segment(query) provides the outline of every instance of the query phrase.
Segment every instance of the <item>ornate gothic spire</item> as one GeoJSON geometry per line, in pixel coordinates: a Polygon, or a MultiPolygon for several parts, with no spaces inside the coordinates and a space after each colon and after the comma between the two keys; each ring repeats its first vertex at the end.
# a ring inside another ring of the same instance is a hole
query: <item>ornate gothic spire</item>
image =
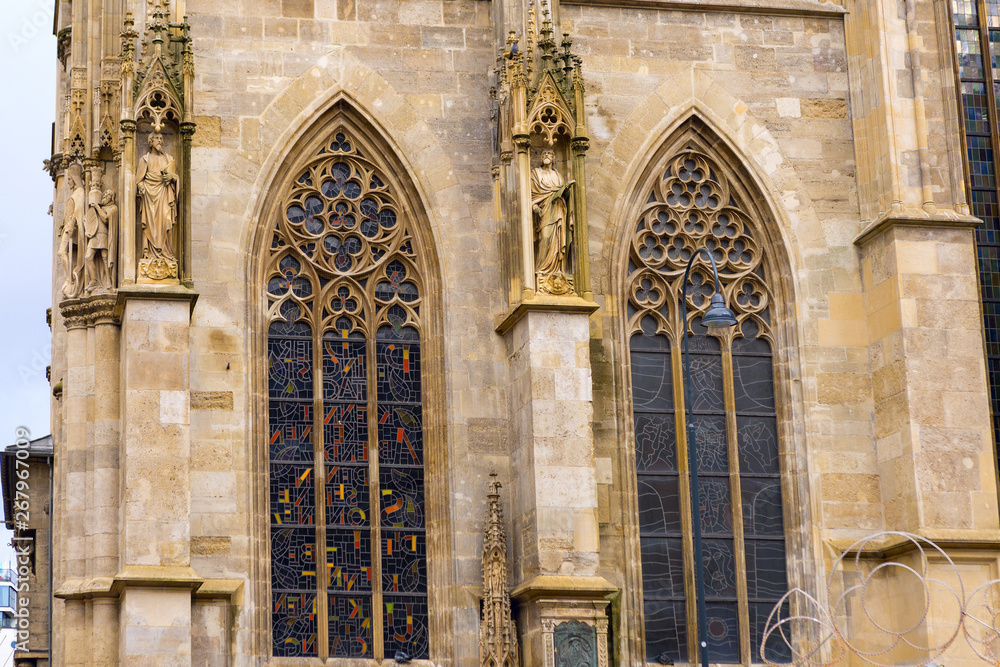
{"type": "Polygon", "coordinates": [[[500,484],[492,473],[488,498],[487,518],[484,534],[483,561],[483,594],[482,617],[480,629],[480,667],[519,667],[517,634],[511,615],[511,605],[508,586],[506,539],[499,497],[500,484]]]}

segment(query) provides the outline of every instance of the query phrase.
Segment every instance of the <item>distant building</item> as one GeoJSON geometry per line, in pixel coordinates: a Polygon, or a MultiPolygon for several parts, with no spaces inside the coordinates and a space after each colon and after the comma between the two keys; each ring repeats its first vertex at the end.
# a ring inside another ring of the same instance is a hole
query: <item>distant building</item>
{"type": "Polygon", "coordinates": [[[17,643],[25,645],[29,650],[25,651],[19,645],[14,652],[14,667],[48,667],[49,657],[51,614],[51,537],[51,477],[53,454],[53,442],[50,435],[32,441],[24,448],[12,444],[0,453],[0,484],[2,488],[4,519],[7,528],[14,532],[13,545],[16,553],[27,553],[27,575],[18,568],[24,564],[19,557],[10,569],[0,569],[0,609],[3,630],[0,634],[0,659],[7,655],[16,637],[17,620],[14,615],[17,610],[17,597],[26,598],[28,602],[28,636],[17,638],[17,643]],[[27,456],[22,455],[19,459],[26,462],[26,467],[16,465],[18,449],[27,449],[27,456]],[[17,475],[19,470],[27,470],[27,477],[17,475]],[[27,512],[19,504],[27,499],[27,512]],[[17,481],[25,481],[23,488],[18,488],[17,481]],[[19,581],[23,585],[18,595],[16,593],[19,581]],[[19,491],[26,496],[18,496],[19,491]]]}

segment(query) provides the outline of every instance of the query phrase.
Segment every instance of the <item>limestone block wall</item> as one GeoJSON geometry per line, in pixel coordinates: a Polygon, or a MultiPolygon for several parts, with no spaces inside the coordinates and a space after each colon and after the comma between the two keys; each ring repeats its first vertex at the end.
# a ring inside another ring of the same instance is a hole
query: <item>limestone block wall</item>
{"type": "Polygon", "coordinates": [[[997,499],[989,411],[973,237],[972,229],[940,230],[900,226],[887,231],[863,245],[862,274],[865,285],[873,373],[878,472],[887,526],[912,531],[923,529],[989,529],[997,527],[997,499]]]}
{"type": "Polygon", "coordinates": [[[251,5],[197,0],[186,4],[195,33],[197,131],[192,150],[193,271],[199,296],[191,327],[192,446],[191,499],[192,566],[203,576],[245,579],[252,582],[236,622],[235,643],[239,656],[259,650],[269,632],[269,610],[254,597],[269,575],[260,558],[269,551],[265,536],[252,537],[253,498],[266,478],[253,464],[259,443],[251,442],[250,387],[256,361],[249,357],[253,314],[248,313],[248,290],[261,289],[247,272],[255,226],[265,224],[256,217],[270,182],[294,139],[340,92],[366,116],[411,172],[429,217],[442,274],[435,283],[446,308],[444,315],[447,376],[436,380],[446,393],[449,473],[437,481],[452,503],[453,580],[464,588],[446,597],[462,601],[447,634],[457,638],[454,654],[459,664],[478,654],[475,591],[481,583],[481,526],[488,473],[496,471],[509,480],[505,349],[493,330],[501,302],[489,159],[487,70],[495,58],[488,2],[264,2],[251,5]]]}
{"type": "MultiPolygon", "coordinates": [[[[398,156],[424,209],[440,275],[427,277],[441,312],[442,372],[426,380],[439,393],[448,466],[427,482],[449,505],[445,539],[452,553],[432,625],[447,640],[440,664],[472,664],[476,658],[483,516],[488,474],[497,471],[505,488],[552,499],[574,476],[522,480],[515,425],[556,434],[537,451],[550,455],[553,468],[590,457],[586,433],[592,429],[595,456],[585,504],[553,503],[552,516],[573,513],[575,533],[596,539],[572,544],[556,534],[536,562],[518,562],[512,586],[529,574],[577,565],[627,590],[635,590],[638,552],[632,507],[635,481],[622,472],[630,446],[621,283],[635,185],[673,130],[695,113],[717,134],[721,153],[738,157],[770,218],[762,222],[786,259],[776,286],[776,347],[791,584],[813,588],[822,577],[823,542],[911,524],[899,501],[956,502],[955,509],[928,517],[920,526],[945,525],[969,508],[968,528],[996,527],[996,494],[975,309],[974,256],[965,231],[929,239],[911,228],[861,251],[855,241],[894,186],[884,172],[889,115],[873,116],[879,95],[906,96],[874,85],[873,63],[857,57],[881,38],[861,31],[849,40],[840,6],[808,0],[628,8],[562,2],[559,22],[583,60],[590,145],[587,161],[590,252],[595,298],[601,307],[584,331],[571,330],[573,356],[546,348],[545,324],[509,345],[494,331],[506,300],[492,190],[488,71],[499,46],[490,3],[473,0],[186,0],[196,63],[191,181],[191,267],[198,298],[185,340],[172,340],[170,323],[131,318],[121,343],[141,355],[154,348],[171,352],[170,360],[125,369],[123,390],[150,391],[149,411],[168,424],[179,456],[190,456],[189,489],[171,488],[170,468],[159,468],[154,441],[139,462],[155,486],[121,490],[127,513],[140,513],[165,493],[181,515],[175,535],[126,535],[120,551],[137,562],[188,563],[200,577],[245,583],[234,614],[220,602],[199,600],[185,608],[176,590],[164,599],[175,618],[147,619],[169,635],[177,618],[190,629],[179,641],[184,654],[213,665],[223,647],[240,664],[265,651],[269,632],[267,536],[256,527],[266,507],[266,474],[254,386],[265,368],[254,342],[263,325],[253,297],[263,289],[252,258],[267,248],[265,209],[294,144],[336,101],[351,106],[398,156]],[[927,488],[886,437],[896,433],[925,448],[918,464],[948,470],[927,488]],[[969,372],[937,404],[924,394],[940,375],[934,352],[942,344],[949,362],[969,372]],[[528,416],[519,411],[532,391],[543,401],[570,401],[589,424],[555,425],[559,408],[528,416]],[[937,304],[943,297],[961,304],[961,323],[947,326],[937,304]],[[900,258],[928,255],[936,270],[905,271],[900,258]],[[190,401],[170,404],[170,390],[186,390],[189,371],[190,401]],[[963,444],[953,452],[928,453],[954,437],[963,444]],[[535,368],[518,356],[534,346],[540,351],[535,368]],[[891,384],[898,367],[920,380],[891,384]],[[907,361],[900,353],[900,340],[923,356],[907,361]],[[982,430],[960,428],[961,421],[982,422],[982,430]]],[[[87,498],[77,471],[106,469],[115,436],[108,423],[89,463],[84,447],[95,390],[93,370],[113,336],[87,342],[84,329],[67,329],[56,317],[52,374],[68,387],[52,429],[59,451],[56,580],[87,575],[80,558],[87,498]]],[[[900,182],[917,182],[917,206],[929,181],[936,206],[961,199],[951,180],[955,165],[942,157],[928,173],[913,162],[900,182]]],[[[958,138],[947,130],[948,92],[925,90],[931,154],[944,156],[958,138]]],[[[614,627],[621,655],[636,657],[641,646],[636,603],[626,600],[614,627]]],[[[68,646],[82,640],[83,606],[56,611],[68,646]]],[[[928,3],[918,2],[916,28],[933,56],[944,58],[932,39],[928,3]]],[[[134,401],[122,434],[142,442],[157,431],[128,433],[129,423],[143,426],[146,412],[134,401]]],[[[544,528],[533,502],[504,514],[544,528]]],[[[125,619],[149,591],[139,587],[119,602],[125,619]]],[[[104,534],[89,536],[109,565],[118,557],[104,534]]],[[[121,655],[141,660],[136,636],[122,632],[121,655]]],[[[882,48],[898,66],[902,46],[897,35],[882,48]]],[[[921,149],[915,139],[898,156],[901,164],[921,149]]],[[[95,510],[106,513],[114,498],[101,497],[95,510]]],[[[170,524],[163,504],[153,507],[170,524]]]]}

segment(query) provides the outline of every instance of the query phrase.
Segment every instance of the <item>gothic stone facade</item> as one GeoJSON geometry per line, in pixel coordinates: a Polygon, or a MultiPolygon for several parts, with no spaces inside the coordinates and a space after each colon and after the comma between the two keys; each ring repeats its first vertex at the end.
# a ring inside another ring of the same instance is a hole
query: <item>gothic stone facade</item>
{"type": "MultiPolygon", "coordinates": [[[[50,171],[55,182],[52,374],[54,462],[54,665],[372,665],[406,652],[420,665],[473,665],[486,655],[519,655],[520,664],[640,664],[694,655],[690,509],[681,421],[678,299],[684,259],[703,246],[719,260],[724,293],[739,322],[736,329],[695,349],[715,373],[702,426],[714,422],[722,465],[705,472],[721,492],[717,542],[732,556],[712,624],[727,663],[757,662],[765,568],[748,555],[771,544],[771,589],[798,586],[822,598],[830,562],[854,539],[880,529],[917,532],[946,543],[972,581],[995,576],[1000,556],[996,470],[950,8],[944,0],[491,0],[58,0],[58,109],[50,171]],[[487,495],[507,519],[506,577],[483,577],[487,495]],[[764,479],[772,492],[768,520],[759,525],[739,494],[764,479]],[[759,360],[762,412],[740,407],[748,359],[759,360]],[[742,435],[755,418],[769,454],[755,478],[742,435]],[[512,612],[518,628],[480,628],[483,597],[512,612]],[[642,398],[679,388],[650,409],[661,420],[652,445],[641,434],[642,398]],[[641,345],[659,346],[660,385],[644,386],[641,345]]],[[[709,266],[700,262],[689,328],[700,335],[709,266]]],[[[905,613],[907,590],[883,598],[885,617],[905,613]]],[[[973,659],[957,647],[949,667],[973,659]]],[[[931,605],[927,627],[947,612],[931,605]]]]}

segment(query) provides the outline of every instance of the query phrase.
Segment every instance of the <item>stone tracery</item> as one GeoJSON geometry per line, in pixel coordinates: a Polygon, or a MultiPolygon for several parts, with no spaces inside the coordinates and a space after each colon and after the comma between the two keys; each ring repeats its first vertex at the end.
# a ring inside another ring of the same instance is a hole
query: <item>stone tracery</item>
{"type": "MultiPolygon", "coordinates": [[[[650,316],[656,321],[659,332],[673,332],[676,307],[681,291],[681,281],[688,261],[697,248],[704,246],[712,252],[718,266],[724,297],[737,317],[739,330],[748,319],[755,321],[763,337],[770,339],[767,310],[773,296],[763,278],[764,255],[753,231],[749,215],[738,201],[730,183],[730,178],[715,160],[699,150],[688,149],[671,158],[654,181],[640,210],[630,240],[630,267],[626,285],[629,298],[629,333],[638,332],[643,317],[650,316]]],[[[691,273],[695,289],[689,288],[688,305],[688,328],[707,306],[712,287],[709,272],[697,264],[691,273]]]]}
{"type": "Polygon", "coordinates": [[[412,658],[427,658],[429,647],[424,491],[420,324],[422,297],[422,262],[413,234],[415,221],[384,168],[369,157],[377,153],[347,126],[333,133],[312,158],[294,170],[284,196],[276,206],[266,284],[269,329],[269,414],[273,619],[273,655],[390,658],[400,652],[412,658]],[[310,570],[330,572],[331,579],[324,584],[310,570]],[[301,553],[315,554],[303,570],[301,553]],[[303,605],[323,611],[303,615],[303,605]]]}

